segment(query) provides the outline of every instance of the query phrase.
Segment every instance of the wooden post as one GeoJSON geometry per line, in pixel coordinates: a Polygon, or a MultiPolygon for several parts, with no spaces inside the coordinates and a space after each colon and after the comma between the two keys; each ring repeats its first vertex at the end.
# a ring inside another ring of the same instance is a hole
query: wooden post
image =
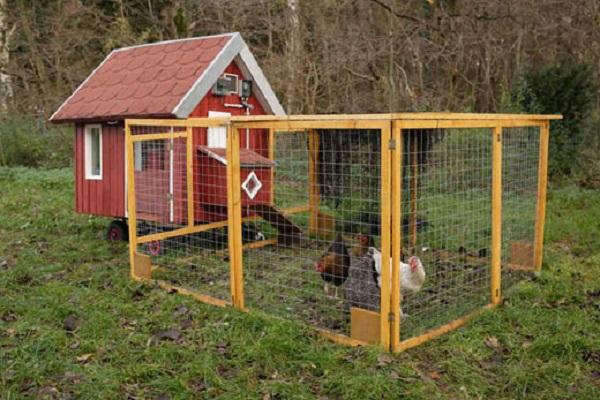
{"type": "Polygon", "coordinates": [[[547,187],[548,152],[549,140],[549,121],[545,121],[540,129],[539,152],[538,181],[538,186],[536,210],[535,235],[534,244],[534,267],[537,274],[542,270],[544,230],[546,209],[547,187]]]}
{"type": "Polygon", "coordinates": [[[385,350],[390,350],[390,317],[394,317],[390,312],[390,284],[391,280],[390,273],[390,238],[391,228],[390,224],[391,216],[391,149],[392,145],[391,128],[388,122],[381,129],[381,216],[381,279],[380,332],[381,338],[380,343],[385,350]]]}
{"type": "Polygon", "coordinates": [[[228,238],[230,269],[230,281],[232,300],[232,304],[237,308],[244,309],[242,254],[241,215],[240,162],[239,147],[239,137],[240,133],[238,129],[231,125],[227,125],[227,147],[226,151],[227,159],[228,212],[228,238]]]}
{"type": "Polygon", "coordinates": [[[392,169],[391,177],[392,181],[391,187],[392,191],[391,230],[392,275],[391,280],[391,315],[393,316],[390,328],[391,344],[391,349],[395,352],[399,351],[400,335],[400,304],[401,300],[400,271],[402,232],[401,218],[402,212],[402,159],[403,145],[401,125],[399,121],[392,121],[392,131],[395,147],[392,151],[391,169],[392,169]]]}
{"type": "Polygon", "coordinates": [[[309,153],[309,163],[308,167],[309,171],[309,230],[310,234],[319,234],[319,211],[320,195],[318,185],[318,176],[317,178],[318,169],[319,135],[316,130],[312,129],[308,131],[309,153]]]}
{"type": "Polygon", "coordinates": [[[127,193],[128,215],[129,244],[130,266],[130,274],[135,279],[140,278],[137,274],[136,263],[137,259],[136,258],[138,241],[137,240],[137,218],[135,188],[135,179],[134,144],[133,137],[131,133],[131,127],[128,120],[125,120],[126,155],[127,179],[127,193]]]}
{"type": "Polygon", "coordinates": [[[496,127],[493,132],[492,187],[492,235],[491,258],[491,303],[497,306],[500,302],[501,294],[500,290],[501,278],[501,251],[502,229],[502,127],[496,127]]]}
{"type": "Polygon", "coordinates": [[[411,178],[410,183],[411,187],[410,194],[410,219],[409,223],[410,243],[411,247],[415,248],[417,240],[417,201],[418,179],[418,158],[417,135],[415,132],[414,138],[411,142],[411,153],[410,159],[412,164],[410,169],[411,173],[411,178]]]}
{"type": "Polygon", "coordinates": [[[193,176],[194,160],[193,137],[193,130],[191,126],[186,126],[186,133],[187,134],[186,141],[186,172],[187,194],[187,210],[188,226],[193,227],[195,222],[194,209],[194,180],[193,176]]]}

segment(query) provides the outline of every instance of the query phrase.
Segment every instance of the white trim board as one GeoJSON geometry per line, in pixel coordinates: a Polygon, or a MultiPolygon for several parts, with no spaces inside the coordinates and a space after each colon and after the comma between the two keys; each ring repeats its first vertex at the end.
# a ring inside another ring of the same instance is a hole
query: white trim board
{"type": "Polygon", "coordinates": [[[211,62],[207,68],[197,80],[188,92],[173,109],[172,114],[177,118],[188,118],[190,114],[196,106],[210,90],[214,84],[231,62],[235,60],[242,71],[246,78],[251,79],[255,82],[254,88],[259,101],[266,111],[276,115],[286,115],[284,110],[251,52],[239,33],[235,32],[232,36],[229,42],[222,48],[220,52],[211,62]]]}

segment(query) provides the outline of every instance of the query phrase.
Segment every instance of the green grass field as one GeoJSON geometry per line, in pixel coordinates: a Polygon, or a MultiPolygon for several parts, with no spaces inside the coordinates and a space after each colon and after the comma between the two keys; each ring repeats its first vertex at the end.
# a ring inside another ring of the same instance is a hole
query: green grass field
{"type": "Polygon", "coordinates": [[[129,276],[126,244],[103,241],[107,220],[74,214],[71,170],[0,169],[0,398],[89,398],[358,399],[437,398],[460,399],[568,398],[593,399],[600,390],[600,192],[580,190],[574,187],[552,188],[549,193],[544,270],[540,277],[520,283],[507,293],[502,308],[483,314],[464,328],[399,355],[389,355],[372,348],[346,348],[321,339],[312,330],[292,322],[208,306],[186,297],[132,282],[129,276]]]}

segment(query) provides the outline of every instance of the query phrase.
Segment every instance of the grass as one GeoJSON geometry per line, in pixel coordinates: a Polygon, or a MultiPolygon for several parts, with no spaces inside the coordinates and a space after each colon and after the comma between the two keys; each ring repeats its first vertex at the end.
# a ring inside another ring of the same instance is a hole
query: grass
{"type": "Polygon", "coordinates": [[[78,215],[72,211],[72,173],[69,169],[45,171],[17,168],[0,170],[0,394],[0,398],[223,398],[294,399],[313,398],[346,399],[446,398],[453,399],[490,398],[567,398],[594,399],[600,386],[600,192],[567,187],[550,189],[549,196],[544,270],[540,277],[521,283],[506,293],[503,307],[484,314],[464,328],[400,355],[386,355],[373,348],[348,348],[332,344],[293,322],[208,306],[184,297],[135,283],[129,277],[126,245],[107,243],[102,239],[108,220],[78,215]]]}

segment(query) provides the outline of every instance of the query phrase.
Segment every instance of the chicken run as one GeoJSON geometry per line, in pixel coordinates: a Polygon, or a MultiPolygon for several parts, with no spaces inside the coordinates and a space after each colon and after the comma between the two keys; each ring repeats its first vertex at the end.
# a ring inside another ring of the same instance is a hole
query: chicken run
{"type": "Polygon", "coordinates": [[[259,116],[173,120],[126,120],[129,236],[132,276],[217,306],[230,306],[296,320],[316,328],[323,336],[348,345],[376,344],[393,351],[401,351],[456,328],[482,310],[501,304],[502,292],[541,269],[546,186],[549,121],[560,116],[534,115],[418,113],[402,114],[291,116],[259,116]],[[218,127],[226,138],[224,148],[208,148],[199,138],[208,129],[218,127]]]}

